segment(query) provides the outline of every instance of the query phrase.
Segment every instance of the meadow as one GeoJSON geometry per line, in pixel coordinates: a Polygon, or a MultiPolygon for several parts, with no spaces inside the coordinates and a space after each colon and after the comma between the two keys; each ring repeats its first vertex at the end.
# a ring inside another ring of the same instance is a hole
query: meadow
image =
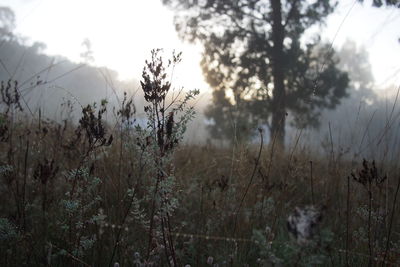
{"type": "MultiPolygon", "coordinates": [[[[345,156],[343,151],[334,149],[333,139],[328,140],[326,149],[317,151],[295,140],[282,151],[274,143],[265,141],[265,130],[259,129],[255,142],[231,144],[223,147],[210,143],[200,145],[188,144],[183,141],[188,122],[196,115],[189,102],[197,96],[197,91],[181,91],[181,98],[167,97],[171,92],[171,83],[166,80],[167,68],[179,63],[180,54],[176,55],[167,63],[161,60],[154,51],[153,58],[146,65],[141,82],[145,100],[146,124],[138,123],[133,98],[126,93],[118,108],[109,107],[106,99],[98,103],[80,107],[82,111],[78,123],[67,118],[73,107],[68,100],[61,106],[65,119],[57,122],[42,117],[40,112],[33,117],[28,114],[18,90],[18,81],[10,80],[1,82],[0,148],[0,266],[320,266],[400,266],[400,234],[399,197],[400,175],[398,162],[381,156],[368,158],[345,156]],[[116,118],[113,124],[106,122],[103,117],[112,113],[116,118]]],[[[382,138],[391,130],[387,126],[382,138]]]]}

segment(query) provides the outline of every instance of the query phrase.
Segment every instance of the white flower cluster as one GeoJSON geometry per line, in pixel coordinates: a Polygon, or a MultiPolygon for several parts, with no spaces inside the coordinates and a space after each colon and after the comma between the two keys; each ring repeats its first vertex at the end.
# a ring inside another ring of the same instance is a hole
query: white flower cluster
{"type": "Polygon", "coordinates": [[[309,242],[312,238],[315,232],[319,222],[321,221],[322,217],[320,210],[313,206],[307,206],[302,209],[297,207],[296,206],[294,213],[290,215],[287,220],[287,224],[289,232],[293,234],[299,244],[305,244],[309,242]]]}

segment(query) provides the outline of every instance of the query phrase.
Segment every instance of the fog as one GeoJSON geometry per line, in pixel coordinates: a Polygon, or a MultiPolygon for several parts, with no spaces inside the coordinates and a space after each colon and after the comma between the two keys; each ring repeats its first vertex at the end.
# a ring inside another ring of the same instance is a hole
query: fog
{"type": "Polygon", "coordinates": [[[26,46],[15,40],[2,42],[1,58],[7,70],[1,72],[1,79],[6,80],[11,79],[19,81],[20,90],[27,105],[33,114],[37,114],[39,108],[42,109],[43,114],[51,119],[58,119],[58,112],[61,104],[65,101],[71,101],[79,106],[84,106],[90,103],[97,102],[104,98],[108,99],[110,103],[115,104],[117,97],[121,97],[121,90],[132,91],[135,86],[139,84],[134,80],[127,82],[121,82],[116,79],[117,73],[106,68],[98,68],[92,67],[83,63],[74,63],[63,57],[49,57],[43,53],[44,45],[37,43],[31,46],[26,46]]]}
{"type": "MultiPolygon", "coordinates": [[[[46,44],[38,43],[29,46],[24,38],[10,33],[6,28],[11,26],[3,23],[0,39],[0,55],[1,65],[0,80],[6,81],[10,79],[18,81],[18,86],[23,98],[24,113],[28,116],[38,117],[40,115],[51,120],[60,121],[66,117],[76,122],[79,118],[81,107],[94,102],[99,102],[103,99],[107,99],[109,107],[106,118],[110,123],[114,123],[115,115],[114,107],[118,107],[123,97],[123,92],[127,92],[129,97],[133,97],[137,112],[136,116],[138,120],[144,120],[143,99],[139,81],[141,77],[134,77],[128,81],[119,80],[117,72],[106,67],[99,67],[91,66],[83,56],[81,63],[73,62],[61,56],[46,56],[46,44]]],[[[399,122],[400,110],[397,103],[398,88],[394,85],[388,86],[386,90],[376,91],[367,52],[363,47],[359,47],[349,39],[338,52],[339,64],[341,69],[348,72],[351,81],[348,90],[348,97],[341,100],[341,104],[335,110],[322,110],[320,127],[311,129],[298,129],[291,126],[290,113],[287,128],[286,141],[291,149],[298,146],[310,146],[316,150],[334,153],[338,157],[344,156],[359,157],[378,154],[385,157],[392,158],[398,157],[400,132],[400,126],[399,122]]],[[[197,113],[186,134],[186,141],[190,143],[202,143],[211,142],[215,144],[228,145],[224,140],[211,140],[206,126],[210,123],[204,115],[204,111],[211,102],[211,91],[202,91],[200,96],[190,103],[195,106],[197,113]]],[[[253,142],[259,142],[255,136],[253,142]]],[[[176,89],[181,85],[177,84],[176,89]]]]}
{"type": "MultiPolygon", "coordinates": [[[[140,86],[139,79],[123,80],[118,79],[118,73],[106,67],[95,67],[83,61],[79,63],[73,62],[62,56],[49,56],[45,53],[46,45],[41,43],[35,43],[31,45],[24,44],[24,40],[16,36],[11,38],[3,38],[0,51],[0,59],[2,63],[0,75],[0,80],[6,82],[10,79],[18,81],[18,86],[22,96],[24,114],[38,118],[38,116],[59,122],[67,118],[75,122],[79,120],[82,107],[95,102],[99,103],[105,98],[108,102],[108,111],[105,118],[112,125],[115,121],[115,114],[122,101],[124,92],[133,99],[137,112],[135,116],[138,121],[143,121],[145,115],[143,110],[144,104],[143,93],[140,86]]],[[[204,143],[208,137],[203,125],[204,117],[202,111],[210,99],[210,94],[202,92],[191,104],[195,107],[197,114],[187,132],[187,140],[194,143],[204,143]]],[[[173,89],[178,91],[181,86],[177,85],[173,89]]]]}
{"type": "MultiPolygon", "coordinates": [[[[400,111],[398,100],[399,87],[395,85],[389,85],[386,89],[380,90],[376,89],[376,85],[372,74],[367,52],[364,47],[358,47],[353,41],[348,40],[343,46],[339,52],[339,62],[340,68],[348,72],[350,79],[347,98],[342,99],[341,103],[335,110],[323,110],[321,117],[321,126],[317,129],[302,130],[303,140],[305,143],[312,144],[314,148],[329,152],[333,149],[336,153],[336,157],[347,156],[352,158],[373,157],[384,157],[388,159],[395,159],[399,157],[400,119],[399,121],[400,111]]],[[[292,129],[292,140],[297,139],[300,133],[298,129],[292,129]]]]}

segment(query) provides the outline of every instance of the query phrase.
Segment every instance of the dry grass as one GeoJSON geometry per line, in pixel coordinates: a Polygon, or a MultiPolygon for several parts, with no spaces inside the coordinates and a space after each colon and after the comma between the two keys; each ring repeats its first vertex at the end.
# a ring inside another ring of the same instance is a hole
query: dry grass
{"type": "Polygon", "coordinates": [[[61,123],[31,117],[24,115],[18,93],[11,84],[5,85],[0,124],[0,266],[113,266],[116,261],[122,266],[210,265],[249,266],[306,266],[327,264],[333,266],[359,266],[367,264],[371,266],[394,266],[400,264],[400,220],[397,198],[400,180],[399,163],[371,157],[364,161],[347,158],[334,151],[333,140],[327,153],[315,152],[297,143],[287,148],[287,152],[278,152],[272,145],[242,144],[229,147],[219,147],[212,145],[179,145],[179,128],[176,120],[179,108],[167,113],[165,99],[153,94],[151,76],[145,76],[148,81],[147,101],[152,104],[147,110],[155,123],[147,128],[137,128],[133,103],[126,95],[118,112],[116,126],[108,127],[102,118],[108,109],[106,101],[97,106],[84,106],[78,126],[66,119],[61,123]],[[303,228],[310,234],[305,236],[292,225],[290,234],[287,227],[287,218],[291,215],[291,221],[302,220],[307,209],[317,215],[309,225],[303,222],[303,228]]]}
{"type": "MultiPolygon", "coordinates": [[[[385,260],[399,263],[399,256],[393,248],[398,245],[400,218],[392,215],[398,215],[398,207],[392,211],[399,173],[391,170],[389,164],[380,164],[379,173],[386,173],[388,178],[383,183],[370,186],[373,197],[371,209],[368,208],[368,190],[351,178],[348,196],[347,180],[355,168],[362,168],[361,163],[353,163],[349,161],[331,162],[322,155],[317,155],[304,151],[297,151],[292,154],[274,154],[267,148],[263,149],[255,175],[238,215],[237,230],[233,231],[236,212],[247,186],[257,159],[257,147],[247,146],[238,146],[233,154],[231,149],[208,146],[181,145],[175,153],[173,164],[176,181],[176,194],[179,204],[173,215],[173,229],[180,262],[195,265],[204,265],[207,258],[212,255],[215,261],[238,265],[245,263],[253,265],[261,255],[252,242],[253,231],[269,228],[268,241],[276,245],[276,254],[283,253],[280,244],[291,243],[286,227],[286,219],[296,206],[301,207],[312,203],[310,180],[310,161],[313,167],[313,188],[315,205],[323,210],[323,218],[320,229],[329,229],[335,236],[327,249],[335,266],[346,264],[343,252],[347,246],[350,265],[368,262],[369,245],[373,246],[373,252],[378,261],[373,261],[373,265],[377,265],[386,251],[386,238],[392,225],[390,246],[385,260]],[[371,226],[367,228],[368,220],[364,213],[370,210],[372,214],[371,226]],[[370,241],[364,234],[370,228],[370,241]],[[346,247],[346,231],[350,234],[346,247]]],[[[9,239],[2,236],[2,266],[33,265],[46,265],[50,252],[52,261],[59,265],[79,264],[75,258],[90,265],[100,266],[105,265],[111,255],[118,229],[123,229],[114,260],[125,266],[133,264],[135,252],[146,255],[146,229],[131,212],[126,221],[122,220],[129,205],[125,191],[129,188],[135,188],[135,195],[140,201],[140,208],[148,217],[150,201],[147,190],[150,185],[148,174],[142,170],[140,150],[135,149],[135,136],[117,131],[106,133],[115,137],[111,145],[97,148],[86,156],[81,158],[91,148],[88,140],[72,147],[67,147],[76,134],[74,126],[34,120],[29,121],[15,120],[7,125],[12,133],[0,143],[2,172],[1,177],[1,216],[9,221],[17,233],[9,239]],[[90,182],[83,179],[79,200],[90,202],[83,194],[102,197],[82,214],[83,229],[74,224],[69,225],[84,236],[96,236],[93,246],[81,253],[77,252],[80,246],[62,226],[68,223],[68,216],[60,213],[60,202],[74,186],[74,179],[67,180],[65,173],[77,168],[88,168],[91,177],[99,177],[102,183],[91,192],[84,191],[90,182]],[[104,222],[92,223],[86,221],[99,214],[105,214],[104,222]]]]}

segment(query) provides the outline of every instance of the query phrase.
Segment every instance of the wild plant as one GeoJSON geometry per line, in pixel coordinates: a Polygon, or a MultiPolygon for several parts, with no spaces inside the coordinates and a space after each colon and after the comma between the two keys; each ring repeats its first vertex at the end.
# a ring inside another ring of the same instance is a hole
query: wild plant
{"type": "Polygon", "coordinates": [[[329,264],[334,265],[332,257],[331,247],[334,236],[332,232],[327,228],[321,229],[321,225],[323,209],[310,205],[303,208],[296,207],[292,213],[287,217],[287,229],[289,236],[281,234],[276,237],[268,225],[264,231],[260,230],[253,230],[252,239],[258,249],[257,253],[259,257],[257,261],[260,266],[314,266],[324,264],[329,264]]]}
{"type": "Polygon", "coordinates": [[[7,82],[1,81],[0,89],[1,97],[2,102],[5,104],[4,109],[4,114],[8,114],[11,110],[11,112],[15,109],[17,109],[21,111],[23,111],[23,109],[20,100],[21,102],[21,96],[18,90],[18,81],[9,79],[7,82]]]}
{"type": "MultiPolygon", "coordinates": [[[[373,202],[374,198],[378,199],[378,196],[374,195],[374,192],[378,191],[382,191],[382,185],[388,177],[385,175],[381,175],[378,171],[375,161],[369,162],[364,159],[362,163],[362,168],[356,172],[352,172],[351,175],[354,181],[361,185],[367,192],[368,196],[368,203],[366,209],[362,206],[358,208],[359,213],[363,219],[367,220],[367,227],[366,231],[369,254],[369,258],[368,262],[369,266],[372,266],[376,254],[375,247],[377,246],[376,239],[376,233],[374,236],[373,229],[373,224],[377,225],[384,226],[383,221],[387,218],[381,218],[376,211],[379,209],[374,208],[373,202]]],[[[383,212],[381,215],[386,216],[383,212]]],[[[359,229],[362,231],[363,229],[359,229]]]]}
{"type": "Polygon", "coordinates": [[[173,227],[171,219],[174,211],[178,206],[176,195],[176,184],[174,174],[174,167],[172,163],[172,157],[177,146],[182,139],[188,123],[195,113],[193,107],[187,108],[188,101],[195,97],[199,92],[198,90],[188,91],[182,99],[182,89],[175,95],[171,86],[171,80],[174,68],[181,60],[181,53],[173,53],[172,58],[165,63],[161,55],[162,49],[151,50],[151,60],[147,61],[143,70],[141,84],[147,104],[144,108],[147,119],[147,127],[142,127],[138,124],[135,129],[138,135],[138,148],[144,153],[148,168],[151,181],[148,194],[148,198],[151,202],[149,206],[150,213],[149,218],[147,257],[147,262],[161,257],[160,253],[164,253],[166,263],[170,266],[177,266],[178,262],[177,255],[173,240],[173,227]]]}
{"type": "Polygon", "coordinates": [[[325,264],[332,266],[359,266],[368,262],[372,265],[398,265],[400,258],[398,194],[400,190],[400,178],[396,187],[391,177],[398,177],[398,164],[388,162],[381,164],[386,170],[393,169],[386,177],[375,162],[365,160],[357,171],[351,171],[355,163],[342,159],[327,160],[319,154],[312,154],[308,148],[293,148],[289,155],[275,153],[273,147],[266,148],[257,144],[244,144],[233,149],[211,145],[181,144],[187,125],[194,113],[188,102],[199,92],[172,88],[173,70],[181,59],[181,54],[173,54],[170,60],[162,60],[162,50],[153,50],[150,59],[144,67],[141,84],[146,102],[144,111],[146,118],[138,122],[133,98],[125,93],[119,106],[114,111],[116,125],[107,124],[108,105],[106,100],[82,107],[81,118],[74,124],[68,114],[72,107],[68,100],[64,106],[66,119],[58,123],[42,117],[40,110],[30,116],[16,82],[6,81],[1,84],[0,142],[0,266],[186,266],[309,266],[325,264]],[[322,214],[317,206],[327,206],[322,214]],[[347,185],[342,181],[347,177],[347,185]]]}

